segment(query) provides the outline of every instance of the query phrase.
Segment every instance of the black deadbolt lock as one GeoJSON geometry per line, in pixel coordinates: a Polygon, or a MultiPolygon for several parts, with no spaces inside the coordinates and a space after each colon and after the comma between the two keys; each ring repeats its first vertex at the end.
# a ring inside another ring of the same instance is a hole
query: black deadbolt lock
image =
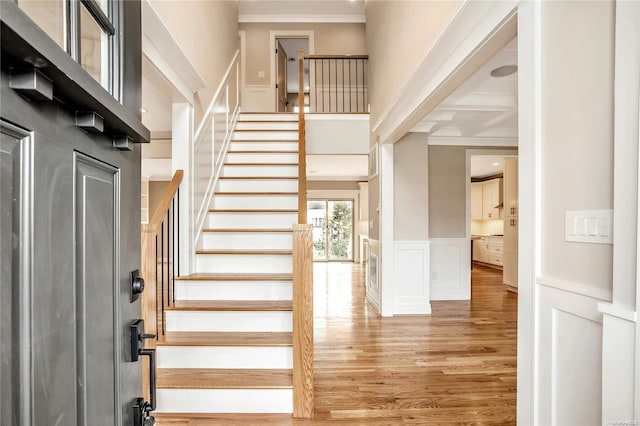
{"type": "Polygon", "coordinates": [[[138,300],[139,296],[144,290],[145,285],[144,280],[140,275],[139,270],[135,270],[130,273],[130,302],[132,303],[138,300]]]}

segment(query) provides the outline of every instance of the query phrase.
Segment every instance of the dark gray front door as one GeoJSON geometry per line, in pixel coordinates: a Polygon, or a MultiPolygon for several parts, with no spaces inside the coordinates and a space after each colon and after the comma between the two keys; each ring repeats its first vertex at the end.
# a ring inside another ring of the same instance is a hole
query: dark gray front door
{"type": "Polygon", "coordinates": [[[1,339],[0,386],[0,425],[103,425],[132,425],[132,402],[142,394],[141,362],[131,362],[129,351],[129,324],[140,316],[140,301],[130,303],[130,272],[140,267],[140,146],[129,152],[113,150],[111,137],[86,133],[75,126],[75,113],[53,103],[35,103],[19,96],[8,87],[8,76],[2,71],[0,174],[0,327],[1,339]]]}

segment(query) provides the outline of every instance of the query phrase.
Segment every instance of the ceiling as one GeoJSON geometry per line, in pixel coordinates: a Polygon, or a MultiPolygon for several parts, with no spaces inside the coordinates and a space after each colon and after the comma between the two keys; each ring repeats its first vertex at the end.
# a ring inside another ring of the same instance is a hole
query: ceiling
{"type": "Polygon", "coordinates": [[[517,146],[518,125],[517,92],[518,77],[516,73],[503,77],[491,77],[491,70],[504,65],[517,65],[517,39],[513,39],[483,66],[414,127],[413,132],[429,132],[429,144],[436,145],[512,146],[517,146]]]}
{"type": "Polygon", "coordinates": [[[503,159],[511,156],[505,155],[496,156],[488,155],[473,155],[470,160],[470,177],[477,178],[485,177],[503,173],[504,166],[503,159]]]}
{"type": "Polygon", "coordinates": [[[360,0],[240,0],[238,8],[239,22],[361,22],[365,22],[365,0],[360,0]]]}

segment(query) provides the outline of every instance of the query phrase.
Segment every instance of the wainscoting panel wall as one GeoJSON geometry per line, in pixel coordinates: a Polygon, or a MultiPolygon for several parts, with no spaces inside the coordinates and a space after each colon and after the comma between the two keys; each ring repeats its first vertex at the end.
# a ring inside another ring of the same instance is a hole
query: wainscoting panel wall
{"type": "Polygon", "coordinates": [[[539,379],[537,389],[538,411],[537,423],[553,425],[577,424],[584,425],[600,425],[602,421],[601,397],[602,391],[602,381],[600,372],[602,368],[602,315],[598,310],[598,304],[602,299],[579,293],[583,286],[577,284],[574,288],[568,283],[546,278],[538,280],[537,291],[538,304],[537,321],[538,350],[536,354],[538,371],[536,375],[539,379]]]}
{"type": "Polygon", "coordinates": [[[242,93],[242,106],[241,108],[243,112],[271,112],[275,111],[275,105],[272,90],[276,90],[269,85],[246,85],[242,93]]]}
{"type": "Polygon", "coordinates": [[[394,298],[394,314],[426,314],[431,313],[429,285],[429,241],[396,241],[394,248],[394,285],[395,289],[394,298]]]}
{"type": "Polygon", "coordinates": [[[380,242],[377,240],[369,239],[369,255],[366,272],[366,296],[368,301],[375,307],[378,312],[380,311],[380,242]]]}
{"type": "Polygon", "coordinates": [[[431,238],[430,243],[430,300],[466,300],[470,299],[470,262],[467,248],[468,240],[464,238],[431,238]]]}

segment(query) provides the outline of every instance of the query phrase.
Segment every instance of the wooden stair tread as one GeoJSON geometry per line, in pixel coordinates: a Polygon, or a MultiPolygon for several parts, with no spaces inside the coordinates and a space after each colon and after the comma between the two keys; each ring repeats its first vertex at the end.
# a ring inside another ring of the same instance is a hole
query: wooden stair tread
{"type": "Polygon", "coordinates": [[[289,228],[230,228],[218,229],[206,228],[201,231],[207,233],[291,233],[293,229],[289,228]]]}
{"type": "Polygon", "coordinates": [[[176,277],[175,280],[192,281],[292,281],[292,273],[197,273],[186,276],[176,277]]]}
{"type": "Polygon", "coordinates": [[[238,119],[237,122],[240,123],[296,123],[299,121],[295,120],[271,120],[273,119],[265,120],[248,120],[238,119]]]}
{"type": "Polygon", "coordinates": [[[298,195],[298,191],[282,191],[278,192],[272,191],[273,192],[263,191],[264,192],[256,191],[216,191],[215,194],[218,195],[234,196],[239,195],[266,195],[270,196],[287,195],[298,195]]]}
{"type": "Polygon", "coordinates": [[[292,250],[261,249],[204,249],[200,250],[196,250],[196,254],[218,254],[241,255],[292,255],[292,250]]]}
{"type": "Polygon", "coordinates": [[[221,180],[298,180],[298,177],[280,176],[230,176],[228,177],[222,176],[218,178],[221,180]]]}
{"type": "Polygon", "coordinates": [[[292,346],[292,332],[168,332],[156,343],[160,346],[292,346]]]}
{"type": "Polygon", "coordinates": [[[165,389],[283,389],[292,388],[292,371],[288,369],[200,369],[158,368],[157,373],[157,387],[165,389]]]}
{"type": "Polygon", "coordinates": [[[209,212],[214,213],[272,213],[295,213],[299,212],[295,209],[210,209],[209,212]]]}
{"type": "Polygon", "coordinates": [[[250,300],[178,300],[171,306],[165,308],[165,310],[174,311],[291,311],[292,307],[292,301],[288,300],[258,300],[256,301],[250,300]]]}

